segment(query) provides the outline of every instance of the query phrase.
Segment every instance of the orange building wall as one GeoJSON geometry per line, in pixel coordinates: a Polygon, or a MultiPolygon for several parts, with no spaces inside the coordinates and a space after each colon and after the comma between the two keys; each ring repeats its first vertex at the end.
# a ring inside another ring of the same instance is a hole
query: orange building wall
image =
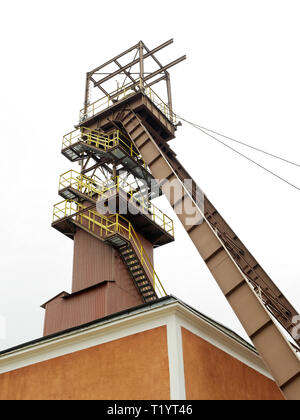
{"type": "Polygon", "coordinates": [[[283,400],[284,398],[274,382],[252,369],[246,365],[187,330],[182,328],[183,351],[187,399],[194,400],[283,400]]]}
{"type": "Polygon", "coordinates": [[[167,349],[167,334],[166,327],[162,327],[130,336],[108,343],[39,363],[0,375],[0,400],[63,399],[117,399],[121,400],[128,399],[170,399],[168,354],[167,349]]]}

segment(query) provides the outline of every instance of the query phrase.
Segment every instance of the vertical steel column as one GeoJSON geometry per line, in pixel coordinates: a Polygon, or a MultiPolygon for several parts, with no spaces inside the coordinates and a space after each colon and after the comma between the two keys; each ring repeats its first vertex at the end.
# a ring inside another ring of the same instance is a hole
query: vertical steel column
{"type": "Polygon", "coordinates": [[[168,106],[170,111],[170,115],[171,117],[173,113],[172,102],[172,96],[171,89],[170,76],[169,72],[166,72],[166,82],[167,88],[168,102],[168,106]]]}
{"type": "Polygon", "coordinates": [[[141,40],[139,43],[139,55],[140,73],[140,86],[141,90],[144,90],[144,61],[143,48],[143,44],[141,40]]]}
{"type": "Polygon", "coordinates": [[[87,114],[88,103],[89,99],[89,89],[90,77],[90,73],[87,73],[86,76],[85,94],[84,103],[84,114],[87,114]]]}

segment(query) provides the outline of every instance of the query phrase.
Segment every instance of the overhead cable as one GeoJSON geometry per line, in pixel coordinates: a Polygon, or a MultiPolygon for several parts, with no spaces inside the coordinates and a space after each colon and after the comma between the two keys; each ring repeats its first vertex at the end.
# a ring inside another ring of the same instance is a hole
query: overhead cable
{"type": "MultiPolygon", "coordinates": [[[[209,130],[178,115],[176,115],[178,119],[179,119],[189,124],[203,133],[216,141],[249,161],[267,172],[277,178],[299,191],[300,191],[300,187],[297,186],[292,183],[281,176],[270,170],[264,166],[260,164],[234,148],[230,146],[213,135],[211,134],[214,130],[209,130]]],[[[287,161],[287,162],[291,163],[296,166],[300,166],[300,165],[294,163],[289,161],[287,161]]],[[[271,154],[267,152],[263,152],[266,153],[270,155],[272,155],[271,154]]],[[[279,159],[286,161],[286,160],[282,158],[279,159]]],[[[219,133],[213,132],[217,135],[219,133]]],[[[228,137],[226,136],[222,136],[226,138],[228,137]]],[[[236,141],[240,143],[242,142],[236,141]]],[[[278,157],[276,156],[276,158],[280,158],[278,157]]]]}

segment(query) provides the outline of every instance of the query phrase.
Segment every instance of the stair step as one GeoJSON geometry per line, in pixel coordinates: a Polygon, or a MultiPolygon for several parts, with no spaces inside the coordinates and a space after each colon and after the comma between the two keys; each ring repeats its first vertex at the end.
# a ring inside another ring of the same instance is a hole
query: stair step
{"type": "MultiPolygon", "coordinates": [[[[136,277],[135,280],[137,284],[138,284],[146,282],[150,283],[149,282],[149,281],[147,277],[143,274],[143,278],[137,279],[136,277]]],[[[140,277],[140,275],[137,276],[140,277]]]]}
{"type": "Polygon", "coordinates": [[[129,269],[131,273],[135,280],[135,273],[138,272],[139,272],[139,275],[141,271],[142,273],[142,269],[140,267],[138,268],[133,268],[133,269],[129,267],[129,269]]]}
{"type": "Polygon", "coordinates": [[[128,259],[133,257],[132,253],[130,252],[125,252],[127,253],[122,253],[123,258],[126,259],[127,258],[128,259]]]}
{"type": "Polygon", "coordinates": [[[148,281],[147,284],[141,285],[139,285],[140,290],[146,290],[146,289],[150,291],[153,291],[152,283],[151,285],[148,281]]]}
{"type": "Polygon", "coordinates": [[[134,256],[128,259],[125,259],[125,263],[128,265],[137,264],[141,265],[141,264],[139,260],[136,256],[135,254],[134,256]]]}
{"type": "Polygon", "coordinates": [[[144,143],[145,143],[148,138],[149,140],[148,134],[145,132],[144,131],[141,135],[136,138],[132,139],[135,141],[136,144],[138,148],[139,147],[144,143]]]}
{"type": "Polygon", "coordinates": [[[140,273],[142,274],[138,274],[134,276],[136,282],[142,282],[147,280],[148,282],[149,280],[144,273],[140,273]]]}
{"type": "Polygon", "coordinates": [[[125,259],[125,257],[128,258],[132,258],[132,256],[135,256],[135,252],[131,249],[122,253],[124,257],[125,259]]]}
{"type": "Polygon", "coordinates": [[[148,282],[143,282],[141,283],[137,283],[137,286],[140,288],[146,287],[150,287],[148,282]]]}
{"type": "Polygon", "coordinates": [[[126,259],[124,260],[126,264],[131,266],[133,264],[140,264],[140,262],[136,257],[136,255],[134,258],[126,259]]]}
{"type": "Polygon", "coordinates": [[[136,255],[136,254],[133,255],[127,258],[124,258],[124,261],[126,264],[132,263],[130,264],[131,266],[133,261],[134,263],[134,260],[136,264],[140,264],[141,265],[140,261],[136,255]]]}
{"type": "Polygon", "coordinates": [[[123,110],[122,121],[129,117],[131,115],[133,115],[132,112],[127,109],[127,113],[126,110],[123,110]]]}
{"type": "Polygon", "coordinates": [[[137,274],[139,275],[135,276],[135,281],[138,282],[144,282],[145,280],[149,281],[148,280],[145,275],[146,274],[137,274]]]}
{"type": "Polygon", "coordinates": [[[140,261],[136,254],[132,248],[132,246],[126,244],[120,247],[119,250],[125,263],[142,295],[146,303],[147,302],[151,302],[156,300],[157,298],[151,282],[145,273],[140,261]]]}
{"type": "Polygon", "coordinates": [[[131,120],[130,119],[130,123],[129,121],[125,126],[127,132],[129,133],[133,131],[134,131],[134,129],[139,125],[135,122],[137,121],[131,120]]]}
{"type": "Polygon", "coordinates": [[[132,270],[133,272],[138,271],[142,271],[142,267],[140,263],[138,263],[139,267],[137,267],[137,268],[132,270]]]}
{"type": "Polygon", "coordinates": [[[137,284],[137,285],[140,289],[146,287],[150,287],[148,282],[144,283],[146,284],[137,284]]]}
{"type": "Polygon", "coordinates": [[[157,299],[156,295],[155,297],[150,297],[152,298],[145,299],[146,303],[156,301],[157,299]]]}
{"type": "Polygon", "coordinates": [[[125,245],[121,248],[119,249],[123,252],[124,252],[132,250],[131,246],[127,244],[125,245]]]}
{"type": "Polygon", "coordinates": [[[123,115],[122,118],[122,122],[126,121],[127,118],[128,120],[128,118],[133,116],[134,114],[130,111],[132,110],[127,110],[127,113],[125,110],[123,115]]]}
{"type": "Polygon", "coordinates": [[[127,263],[133,260],[138,260],[136,256],[137,255],[131,254],[129,257],[125,258],[126,263],[127,263]]]}
{"type": "Polygon", "coordinates": [[[151,290],[151,287],[149,286],[145,287],[140,288],[140,290],[143,294],[148,291],[151,290]]]}
{"type": "Polygon", "coordinates": [[[129,258],[124,258],[124,260],[126,264],[130,263],[135,260],[135,261],[139,262],[139,261],[136,256],[137,255],[132,255],[134,256],[130,256],[129,258]]]}
{"type": "Polygon", "coordinates": [[[149,292],[143,293],[144,297],[150,298],[149,297],[155,296],[155,292],[153,291],[149,292]]]}
{"type": "Polygon", "coordinates": [[[131,121],[135,119],[135,115],[131,113],[130,113],[126,115],[122,120],[123,125],[125,126],[131,122],[131,121]]]}
{"type": "Polygon", "coordinates": [[[130,130],[130,132],[129,133],[132,138],[135,138],[135,136],[137,137],[144,132],[144,128],[141,125],[137,124],[130,130]]]}
{"type": "Polygon", "coordinates": [[[131,271],[132,277],[134,278],[135,282],[137,280],[135,280],[137,276],[140,276],[143,272],[143,270],[141,269],[136,269],[138,270],[134,270],[136,271],[134,272],[131,271]],[[139,271],[139,273],[136,272],[139,271]]]}
{"type": "Polygon", "coordinates": [[[155,293],[153,288],[151,287],[149,291],[142,293],[145,295],[149,296],[150,295],[154,295],[155,293]]]}
{"type": "Polygon", "coordinates": [[[137,267],[141,268],[141,265],[139,261],[133,261],[130,263],[126,263],[130,270],[131,269],[135,267],[137,267]]]}
{"type": "Polygon", "coordinates": [[[155,293],[154,295],[150,296],[145,296],[145,298],[147,298],[149,300],[153,299],[157,299],[157,297],[155,293]]]}
{"type": "Polygon", "coordinates": [[[123,256],[126,256],[132,254],[132,249],[124,250],[123,251],[120,247],[120,250],[123,256]]]}
{"type": "Polygon", "coordinates": [[[141,271],[142,273],[143,269],[141,268],[142,267],[131,270],[131,273],[133,273],[141,271]]]}

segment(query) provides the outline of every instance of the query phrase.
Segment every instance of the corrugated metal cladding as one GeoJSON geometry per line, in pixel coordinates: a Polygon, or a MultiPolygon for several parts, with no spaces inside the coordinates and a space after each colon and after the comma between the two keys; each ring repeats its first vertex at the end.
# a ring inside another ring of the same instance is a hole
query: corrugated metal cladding
{"type": "Polygon", "coordinates": [[[114,251],[112,247],[106,245],[81,229],[77,229],[74,239],[74,251],[73,274],[73,278],[72,291],[73,293],[99,283],[106,280],[114,280],[113,267],[114,251]]]}
{"type": "Polygon", "coordinates": [[[106,306],[107,284],[105,285],[101,285],[97,287],[68,298],[64,298],[60,296],[46,304],[46,312],[44,328],[44,336],[82,324],[101,318],[106,316],[106,306]]]}
{"type": "MultiPolygon", "coordinates": [[[[143,303],[143,299],[132,278],[118,251],[111,246],[105,244],[82,229],[78,228],[74,237],[74,251],[73,274],[72,295],[66,298],[60,295],[45,305],[46,309],[44,329],[44,335],[48,335],[69,328],[92,321],[135,306],[143,303]],[[102,285],[98,284],[106,281],[110,282],[102,285]],[[85,289],[96,286],[89,290],[85,289]]],[[[153,247],[149,241],[139,235],[141,242],[149,256],[151,263],[153,260],[153,247]]]]}
{"type": "MultiPolygon", "coordinates": [[[[131,281],[127,282],[128,288],[132,280],[127,267],[120,258],[116,259],[116,255],[119,255],[117,251],[84,231],[78,228],[74,238],[74,250],[73,273],[72,293],[82,290],[106,280],[117,280],[121,277],[117,275],[117,271],[121,269],[123,278],[131,281]]],[[[140,240],[147,253],[152,264],[153,264],[153,245],[140,234],[139,235],[140,240]]]]}
{"type": "Polygon", "coordinates": [[[126,266],[123,262],[118,252],[114,250],[115,254],[115,262],[114,266],[115,272],[115,283],[110,283],[108,287],[107,305],[107,309],[110,315],[111,314],[143,303],[143,299],[138,291],[126,266]]]}
{"type": "Polygon", "coordinates": [[[114,313],[142,304],[143,300],[134,283],[126,265],[124,263],[117,250],[110,246],[103,243],[81,229],[77,229],[74,240],[74,255],[72,295],[66,298],[60,295],[46,304],[46,310],[44,328],[44,335],[47,335],[101,318],[114,313]],[[97,284],[107,281],[114,282],[101,285],[97,284]],[[96,286],[89,290],[84,290],[92,286],[96,286]]]}
{"type": "Polygon", "coordinates": [[[116,311],[122,310],[143,302],[138,292],[126,265],[124,263],[117,250],[110,246],[103,243],[81,229],[77,229],[74,240],[74,257],[73,280],[73,286],[72,291],[73,293],[107,280],[111,280],[116,282],[114,287],[116,294],[107,296],[107,303],[108,307],[114,307],[116,311]]]}
{"type": "Polygon", "coordinates": [[[146,252],[147,253],[152,264],[154,265],[153,247],[153,245],[139,233],[138,235],[143,246],[146,252]]]}

